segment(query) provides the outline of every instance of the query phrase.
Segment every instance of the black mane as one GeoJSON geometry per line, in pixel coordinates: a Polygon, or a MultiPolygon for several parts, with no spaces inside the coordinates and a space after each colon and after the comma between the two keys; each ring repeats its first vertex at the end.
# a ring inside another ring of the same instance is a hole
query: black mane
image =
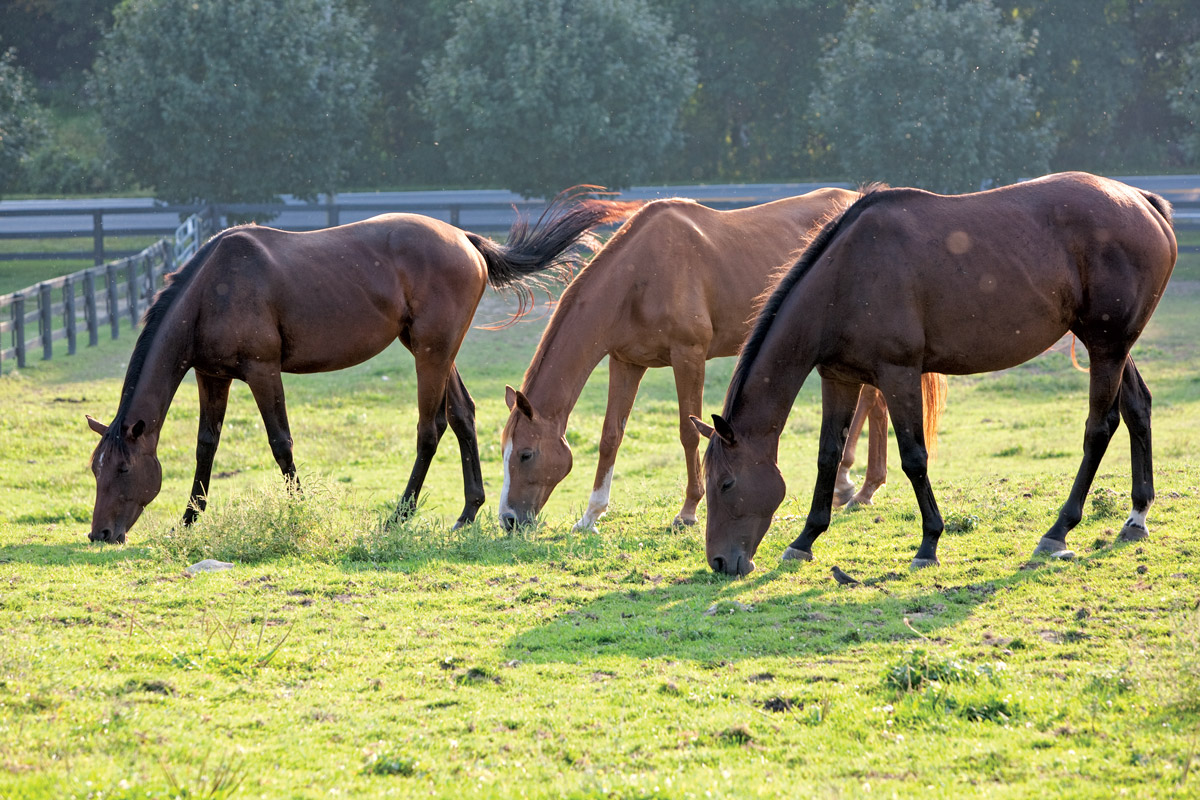
{"type": "Polygon", "coordinates": [[[775,287],[758,314],[751,332],[741,349],[726,396],[723,415],[728,418],[736,401],[740,396],[749,372],[759,353],[779,310],[793,289],[815,264],[835,236],[847,225],[854,221],[863,211],[884,199],[905,193],[911,190],[889,189],[884,184],[873,184],[863,189],[863,196],[827,222],[810,242],[797,261],[787,272],[775,287]]]}
{"type": "Polygon", "coordinates": [[[180,268],[166,276],[164,287],[158,292],[142,319],[142,329],[137,339],[127,368],[118,409],[103,439],[111,444],[123,446],[123,435],[124,419],[152,344],[169,310],[227,231],[223,231],[212,237],[180,268]]]}

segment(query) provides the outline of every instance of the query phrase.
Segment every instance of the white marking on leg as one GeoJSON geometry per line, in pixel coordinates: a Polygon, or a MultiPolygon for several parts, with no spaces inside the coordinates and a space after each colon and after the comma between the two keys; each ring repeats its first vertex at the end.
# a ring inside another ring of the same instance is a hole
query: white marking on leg
{"type": "Polygon", "coordinates": [[[502,520],[504,514],[511,511],[508,503],[508,499],[510,484],[510,459],[512,452],[512,442],[508,441],[504,446],[502,459],[503,469],[502,488],[499,501],[498,513],[502,520]]]}
{"type": "Polygon", "coordinates": [[[575,530],[587,530],[593,528],[599,517],[605,513],[609,503],[614,467],[610,467],[604,478],[600,487],[594,489],[589,500],[588,508],[581,520],[575,526],[575,530]]]}
{"type": "Polygon", "coordinates": [[[1145,529],[1147,529],[1146,522],[1148,509],[1144,511],[1133,510],[1125,523],[1125,527],[1135,527],[1145,529]]]}

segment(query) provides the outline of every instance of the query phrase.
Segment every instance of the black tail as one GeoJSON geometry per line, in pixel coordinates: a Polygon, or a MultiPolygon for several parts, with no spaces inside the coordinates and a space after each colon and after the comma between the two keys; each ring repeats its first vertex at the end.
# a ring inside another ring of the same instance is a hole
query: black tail
{"type": "Polygon", "coordinates": [[[583,250],[597,250],[599,241],[590,231],[597,226],[626,219],[640,208],[643,203],[635,201],[614,201],[589,198],[590,194],[601,188],[593,186],[576,186],[558,193],[532,227],[526,218],[519,218],[511,228],[506,243],[500,244],[480,235],[467,232],[468,238],[484,257],[487,265],[489,283],[496,288],[512,287],[518,291],[520,302],[517,318],[525,313],[532,301],[531,291],[524,281],[534,274],[541,273],[559,280],[568,279],[572,273],[585,259],[583,250]]]}
{"type": "Polygon", "coordinates": [[[1161,196],[1152,192],[1141,190],[1142,194],[1146,199],[1160,214],[1168,223],[1173,225],[1173,209],[1171,203],[1161,196]]]}

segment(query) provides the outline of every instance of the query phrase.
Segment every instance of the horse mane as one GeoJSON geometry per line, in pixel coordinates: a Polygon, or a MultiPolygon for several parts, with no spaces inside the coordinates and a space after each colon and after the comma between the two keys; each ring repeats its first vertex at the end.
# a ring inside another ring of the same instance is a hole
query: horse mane
{"type": "Polygon", "coordinates": [[[811,269],[838,233],[860,216],[864,210],[879,203],[882,199],[906,191],[891,189],[884,183],[871,183],[861,189],[862,197],[841,211],[836,213],[813,234],[797,260],[773,287],[767,290],[750,334],[743,344],[727,391],[723,415],[728,417],[746,382],[748,374],[758,355],[780,308],[797,284],[811,269]]]}
{"type": "Polygon", "coordinates": [[[154,340],[168,312],[219,242],[232,228],[213,236],[181,267],[165,277],[164,285],[155,296],[151,304],[142,317],[142,329],[137,339],[127,368],[117,412],[102,439],[102,443],[124,449],[126,445],[123,435],[124,418],[154,340]]]}

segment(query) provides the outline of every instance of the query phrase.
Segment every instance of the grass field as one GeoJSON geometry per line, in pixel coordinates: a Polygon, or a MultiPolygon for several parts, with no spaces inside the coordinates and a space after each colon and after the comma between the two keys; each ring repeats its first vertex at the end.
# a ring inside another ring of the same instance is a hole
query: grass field
{"type": "MultiPolygon", "coordinates": [[[[463,502],[454,437],[444,438],[418,518],[395,531],[379,525],[404,486],[413,454],[415,388],[411,359],[400,347],[339,374],[285,378],[304,497],[284,492],[248,390],[234,386],[207,516],[189,531],[176,530],[193,470],[196,405],[194,382],[185,380],[161,437],[164,489],[122,547],[90,545],[86,538],[94,489],[87,462],[95,440],[82,416],[112,417],[132,339],[126,338],[0,378],[0,798],[349,797],[739,798],[744,797],[1200,797],[1200,532],[1200,257],[1188,256],[1134,354],[1155,396],[1157,501],[1150,516],[1151,539],[1130,546],[1113,542],[1129,506],[1128,439],[1120,429],[1099,472],[1083,523],[1071,535],[1076,561],[1029,560],[1031,551],[1056,514],[1079,462],[1087,381],[1059,351],[1006,373],[953,378],[932,481],[948,525],[939,550],[942,567],[913,573],[906,568],[920,538],[915,504],[891,444],[891,481],[872,507],[837,513],[808,565],[777,560],[802,525],[813,480],[820,411],[815,379],[797,400],[780,449],[789,494],[747,580],[719,578],[703,562],[703,528],[671,531],[683,486],[672,377],[658,369],[645,380],[617,466],[611,510],[594,533],[571,531],[590,489],[605,395],[606,371],[598,369],[571,421],[574,471],[551,498],[542,528],[506,535],[495,524],[505,383],[518,385],[544,321],[470,333],[458,364],[478,406],[478,432],[489,497],[476,526],[448,531],[463,502]],[[233,571],[187,576],[183,567],[206,556],[236,562],[233,571]],[[834,563],[865,582],[845,589],[828,576],[834,563]]],[[[725,359],[709,369],[705,409],[717,411],[733,364],[725,359]]],[[[478,321],[497,321],[505,307],[489,299],[478,321]]]]}

